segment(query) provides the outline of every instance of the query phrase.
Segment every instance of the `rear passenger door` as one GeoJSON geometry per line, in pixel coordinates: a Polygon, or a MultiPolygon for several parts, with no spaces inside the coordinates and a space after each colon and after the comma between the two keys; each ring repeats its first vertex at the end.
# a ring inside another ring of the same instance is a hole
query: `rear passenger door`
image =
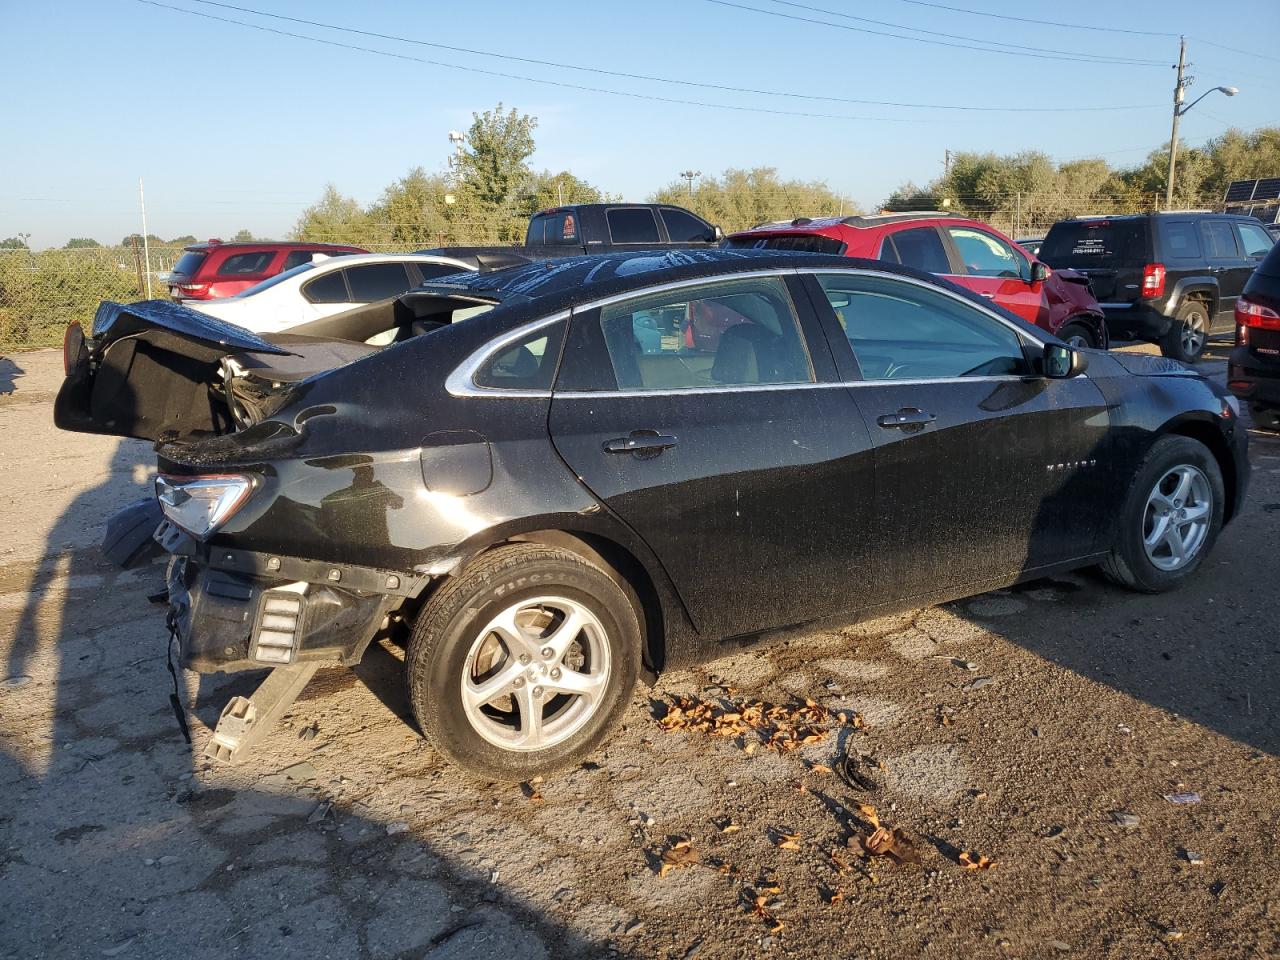
{"type": "Polygon", "coordinates": [[[699,632],[716,638],[747,634],[860,608],[876,573],[871,538],[874,482],[869,437],[848,392],[835,381],[831,355],[802,287],[792,278],[770,273],[686,284],[574,313],[551,405],[550,431],[558,452],[596,497],[643,538],[668,571],[699,632]],[[659,324],[655,346],[653,318],[702,308],[743,318],[719,335],[713,349],[699,349],[659,324]]]}
{"type": "Polygon", "coordinates": [[[947,278],[1014,312],[1029,323],[1036,324],[1047,318],[1048,306],[1042,283],[1030,283],[1030,262],[1019,249],[988,231],[969,225],[949,225],[942,228],[955,253],[953,259],[958,262],[957,272],[947,278]]]}
{"type": "Polygon", "coordinates": [[[1212,331],[1217,332],[1230,328],[1236,302],[1254,265],[1245,260],[1238,246],[1232,221],[1225,218],[1205,218],[1199,221],[1202,248],[1211,271],[1217,280],[1219,292],[1218,309],[1212,325],[1212,331]]]}

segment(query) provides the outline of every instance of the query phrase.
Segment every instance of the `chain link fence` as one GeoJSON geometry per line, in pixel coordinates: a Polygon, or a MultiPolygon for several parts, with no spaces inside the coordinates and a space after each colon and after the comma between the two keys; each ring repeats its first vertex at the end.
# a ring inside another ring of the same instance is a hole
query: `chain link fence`
{"type": "MultiPolygon", "coordinates": [[[[148,268],[141,245],[33,251],[25,249],[0,249],[0,352],[60,345],[66,325],[75,320],[88,326],[101,300],[129,302],[146,297],[148,268]]],[[[945,209],[989,223],[1016,239],[1042,237],[1053,223],[1070,216],[1145,213],[1159,208],[1161,197],[1080,196],[1017,193],[996,197],[958,197],[947,200],[945,209]]],[[[327,242],[348,242],[375,252],[404,252],[459,243],[458,230],[436,233],[416,224],[380,224],[402,239],[376,241],[339,235],[323,237],[327,242]]],[[[167,298],[167,273],[183,252],[180,246],[151,246],[149,252],[151,297],[167,298]]],[[[835,210],[795,210],[793,216],[834,216],[835,210]]],[[[1203,208],[1221,208],[1221,198],[1204,198],[1203,208]]],[[[482,242],[467,235],[470,243],[482,242]]]]}

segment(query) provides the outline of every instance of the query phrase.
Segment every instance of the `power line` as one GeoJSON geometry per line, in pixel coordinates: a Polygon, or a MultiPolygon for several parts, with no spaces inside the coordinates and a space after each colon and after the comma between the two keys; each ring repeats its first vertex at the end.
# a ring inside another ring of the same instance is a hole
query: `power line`
{"type": "Polygon", "coordinates": [[[188,0],[192,2],[288,22],[380,39],[514,62],[640,81],[653,82],[733,93],[824,102],[916,109],[950,110],[973,112],[1102,112],[1155,109],[1164,104],[1145,104],[1079,107],[1065,107],[1019,106],[1015,107],[917,103],[779,91],[673,78],[556,62],[434,42],[267,12],[215,0],[188,0]]]}
{"type": "Polygon", "coordinates": [[[1095,31],[1176,39],[1179,35],[1175,33],[1147,31],[1112,27],[1101,27],[1093,24],[1071,23],[1049,21],[1038,18],[1026,18],[1003,14],[999,14],[947,5],[926,0],[900,0],[900,2],[908,3],[918,6],[1001,20],[1070,29],[1095,31]]]}
{"type": "Polygon", "coordinates": [[[1168,66],[1164,61],[1109,57],[1098,55],[1060,55],[1025,52],[1021,50],[1005,50],[990,46],[981,46],[915,37],[876,30],[754,7],[725,0],[703,0],[709,3],[768,16],[877,36],[881,36],[931,45],[1044,60],[1054,60],[1105,65],[1159,67],[1168,66]]]}
{"type": "Polygon", "coordinates": [[[1275,57],[1228,46],[1202,38],[1196,37],[1189,37],[1188,39],[1211,46],[1235,53],[1254,57],[1275,62],[1280,62],[1280,57],[1275,57]]]}
{"type": "Polygon", "coordinates": [[[1068,56],[1096,58],[1102,60],[1122,60],[1126,62],[1138,62],[1150,65],[1157,61],[1136,61],[1131,58],[1115,58],[1108,55],[1084,53],[1074,51],[1035,47],[1023,44],[1008,43],[977,37],[965,36],[948,32],[936,31],[908,25],[871,19],[838,11],[787,0],[766,0],[776,4],[854,21],[953,39],[973,42],[996,47],[1010,47],[1016,50],[1068,56]]]}
{"type": "Polygon", "coordinates": [[[479,67],[446,62],[305,35],[262,25],[187,9],[152,0],[136,0],[136,2],[200,18],[227,23],[272,34],[323,45],[449,69],[555,87],[661,103],[702,107],[715,109],[801,118],[879,122],[924,122],[910,118],[862,116],[795,111],[700,101],[609,89],[498,71],[479,67]]]}

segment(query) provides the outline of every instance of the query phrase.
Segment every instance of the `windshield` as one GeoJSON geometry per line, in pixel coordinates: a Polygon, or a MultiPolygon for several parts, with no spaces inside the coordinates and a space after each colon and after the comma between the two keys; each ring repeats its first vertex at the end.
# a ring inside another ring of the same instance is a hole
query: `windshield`
{"type": "Polygon", "coordinates": [[[316,263],[308,262],[297,266],[258,283],[233,296],[232,299],[242,299],[259,293],[285,280],[315,268],[316,263]]]}

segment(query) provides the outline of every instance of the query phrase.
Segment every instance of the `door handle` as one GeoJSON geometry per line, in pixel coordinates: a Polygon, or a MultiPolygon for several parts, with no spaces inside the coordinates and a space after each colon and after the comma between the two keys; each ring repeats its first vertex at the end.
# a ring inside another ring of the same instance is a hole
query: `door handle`
{"type": "Polygon", "coordinates": [[[619,453],[655,454],[674,446],[678,443],[678,437],[659,434],[655,431],[634,431],[626,437],[614,438],[604,442],[603,446],[604,452],[619,453]]]}
{"type": "Polygon", "coordinates": [[[895,413],[880,416],[877,420],[879,426],[886,429],[900,429],[911,431],[922,429],[936,420],[936,415],[916,408],[903,408],[895,413]]]}
{"type": "Polygon", "coordinates": [[[990,292],[982,292],[980,295],[984,298],[994,300],[997,294],[990,292]]]}

